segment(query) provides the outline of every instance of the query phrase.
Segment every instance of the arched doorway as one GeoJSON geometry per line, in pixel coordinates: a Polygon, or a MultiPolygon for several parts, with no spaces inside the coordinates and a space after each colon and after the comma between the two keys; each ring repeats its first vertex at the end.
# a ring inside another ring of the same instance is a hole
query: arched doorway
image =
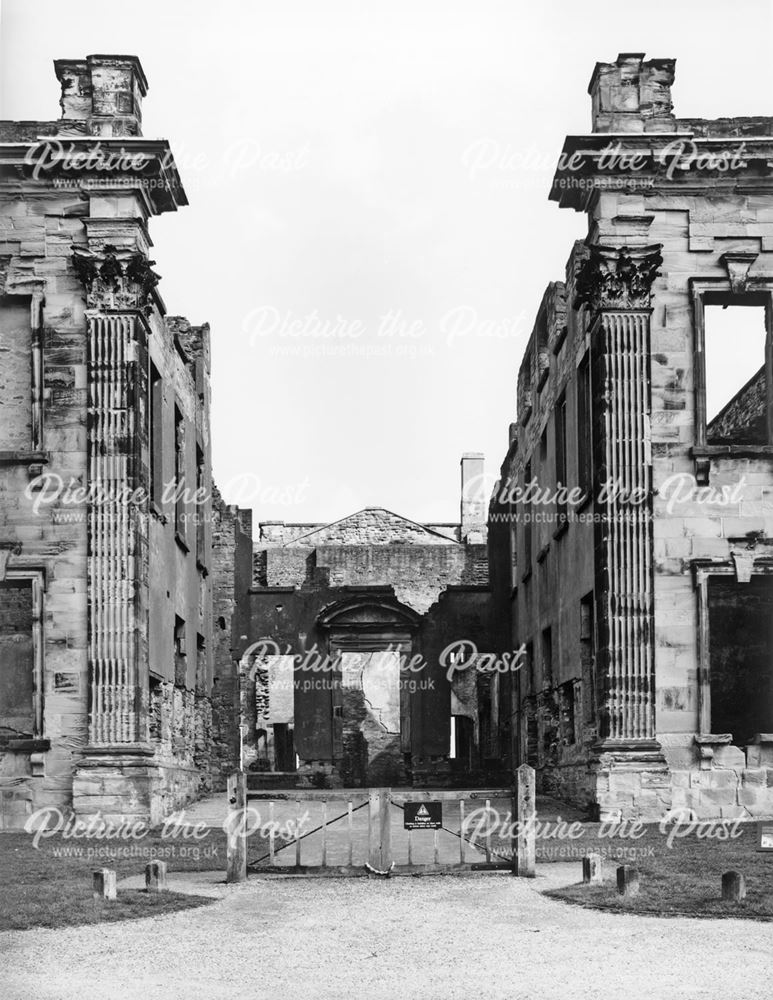
{"type": "Polygon", "coordinates": [[[332,702],[332,727],[334,756],[342,782],[348,787],[407,784],[406,760],[411,758],[411,691],[404,682],[404,672],[416,648],[416,640],[420,619],[416,613],[393,599],[368,595],[359,595],[328,607],[319,616],[318,625],[326,636],[329,654],[335,666],[332,702]]]}

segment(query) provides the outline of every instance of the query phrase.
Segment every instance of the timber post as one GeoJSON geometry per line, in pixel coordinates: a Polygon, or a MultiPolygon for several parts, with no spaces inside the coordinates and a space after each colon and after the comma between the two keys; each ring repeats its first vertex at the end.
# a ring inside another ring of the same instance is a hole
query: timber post
{"type": "Polygon", "coordinates": [[[368,869],[375,874],[388,876],[393,866],[391,846],[390,811],[391,788],[370,788],[368,809],[369,821],[369,836],[368,869]]]}
{"type": "Polygon", "coordinates": [[[512,841],[512,874],[522,877],[535,877],[536,851],[535,838],[536,803],[535,790],[535,771],[530,765],[522,764],[517,768],[512,803],[512,821],[514,825],[512,841]]]}
{"type": "Polygon", "coordinates": [[[226,883],[236,883],[246,881],[246,775],[242,769],[229,774],[227,781],[227,793],[229,808],[227,847],[227,860],[226,883]]]}

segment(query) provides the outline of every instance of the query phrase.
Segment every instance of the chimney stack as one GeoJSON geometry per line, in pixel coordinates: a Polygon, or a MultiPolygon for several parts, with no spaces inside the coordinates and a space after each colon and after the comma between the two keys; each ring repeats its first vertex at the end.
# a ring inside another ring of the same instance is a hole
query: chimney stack
{"type": "Polygon", "coordinates": [[[614,133],[671,132],[677,128],[671,98],[671,89],[674,79],[675,59],[654,59],[644,62],[644,53],[620,53],[615,63],[597,63],[588,88],[592,101],[592,132],[614,133]]]}
{"type": "Polygon", "coordinates": [[[54,60],[55,71],[62,90],[60,102],[62,112],[59,134],[102,136],[106,138],[120,136],[141,136],[141,103],[149,88],[139,58],[129,55],[89,55],[83,60],[54,60]]]}
{"type": "Polygon", "coordinates": [[[484,475],[484,455],[480,453],[463,453],[461,460],[461,509],[460,513],[461,527],[461,541],[473,544],[484,544],[486,540],[486,515],[488,499],[484,475]]]}

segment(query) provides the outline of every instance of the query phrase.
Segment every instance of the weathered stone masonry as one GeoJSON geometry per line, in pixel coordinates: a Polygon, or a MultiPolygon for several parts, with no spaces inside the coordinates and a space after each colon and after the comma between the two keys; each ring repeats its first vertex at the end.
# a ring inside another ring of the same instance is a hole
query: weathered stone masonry
{"type": "Polygon", "coordinates": [[[449,681],[442,659],[444,648],[458,639],[473,642],[481,653],[489,651],[491,621],[483,503],[476,499],[482,491],[482,456],[475,454],[462,458],[462,500],[459,524],[419,525],[382,508],[368,508],[330,525],[260,523],[255,541],[255,579],[249,595],[250,646],[263,639],[276,643],[277,652],[263,659],[248,654],[242,664],[242,711],[244,759],[253,783],[292,783],[343,786],[370,784],[466,784],[503,778],[497,726],[498,678],[475,669],[461,670],[449,681]],[[319,657],[328,665],[317,671],[304,668],[319,657]],[[412,656],[425,662],[414,674],[408,668],[412,656]]]}
{"type": "Polygon", "coordinates": [[[668,808],[684,806],[705,817],[773,814],[773,666],[770,620],[773,556],[773,434],[771,325],[773,313],[773,120],[762,118],[709,121],[675,118],[670,94],[675,62],[625,53],[615,63],[598,64],[591,80],[593,135],[568,137],[550,198],[588,215],[588,237],[574,247],[564,282],[549,286],[519,376],[517,417],[500,482],[579,485],[588,497],[582,505],[547,504],[553,520],[525,525],[525,508],[497,495],[491,509],[500,519],[490,541],[495,606],[507,618],[498,642],[525,643],[529,656],[513,699],[520,722],[512,756],[536,764],[542,786],[602,813],[661,817],[668,808]],[[706,407],[711,356],[721,346],[706,334],[707,311],[714,306],[758,308],[763,315],[756,373],[715,417],[706,407]],[[673,502],[676,483],[692,485],[673,502]],[[501,516],[510,513],[513,524],[503,529],[501,516]],[[603,493],[609,479],[618,487],[603,493]]]}
{"type": "Polygon", "coordinates": [[[212,495],[209,418],[209,328],[167,315],[150,255],[149,217],[188,204],[167,143],[141,137],[141,103],[148,86],[136,57],[96,55],[54,64],[62,87],[62,117],[56,122],[0,122],[0,408],[0,621],[0,823],[17,828],[41,804],[75,808],[76,813],[157,819],[208,787],[212,737],[212,495]],[[32,618],[14,616],[20,591],[32,618]]]}

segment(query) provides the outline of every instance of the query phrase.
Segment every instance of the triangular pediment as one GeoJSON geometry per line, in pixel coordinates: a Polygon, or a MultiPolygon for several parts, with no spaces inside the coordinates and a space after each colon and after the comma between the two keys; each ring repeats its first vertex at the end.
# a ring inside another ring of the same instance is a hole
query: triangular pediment
{"type": "Polygon", "coordinates": [[[342,519],[317,528],[287,543],[287,547],[301,546],[350,545],[380,545],[403,544],[454,546],[460,544],[453,539],[383,508],[368,507],[342,519]]]}

